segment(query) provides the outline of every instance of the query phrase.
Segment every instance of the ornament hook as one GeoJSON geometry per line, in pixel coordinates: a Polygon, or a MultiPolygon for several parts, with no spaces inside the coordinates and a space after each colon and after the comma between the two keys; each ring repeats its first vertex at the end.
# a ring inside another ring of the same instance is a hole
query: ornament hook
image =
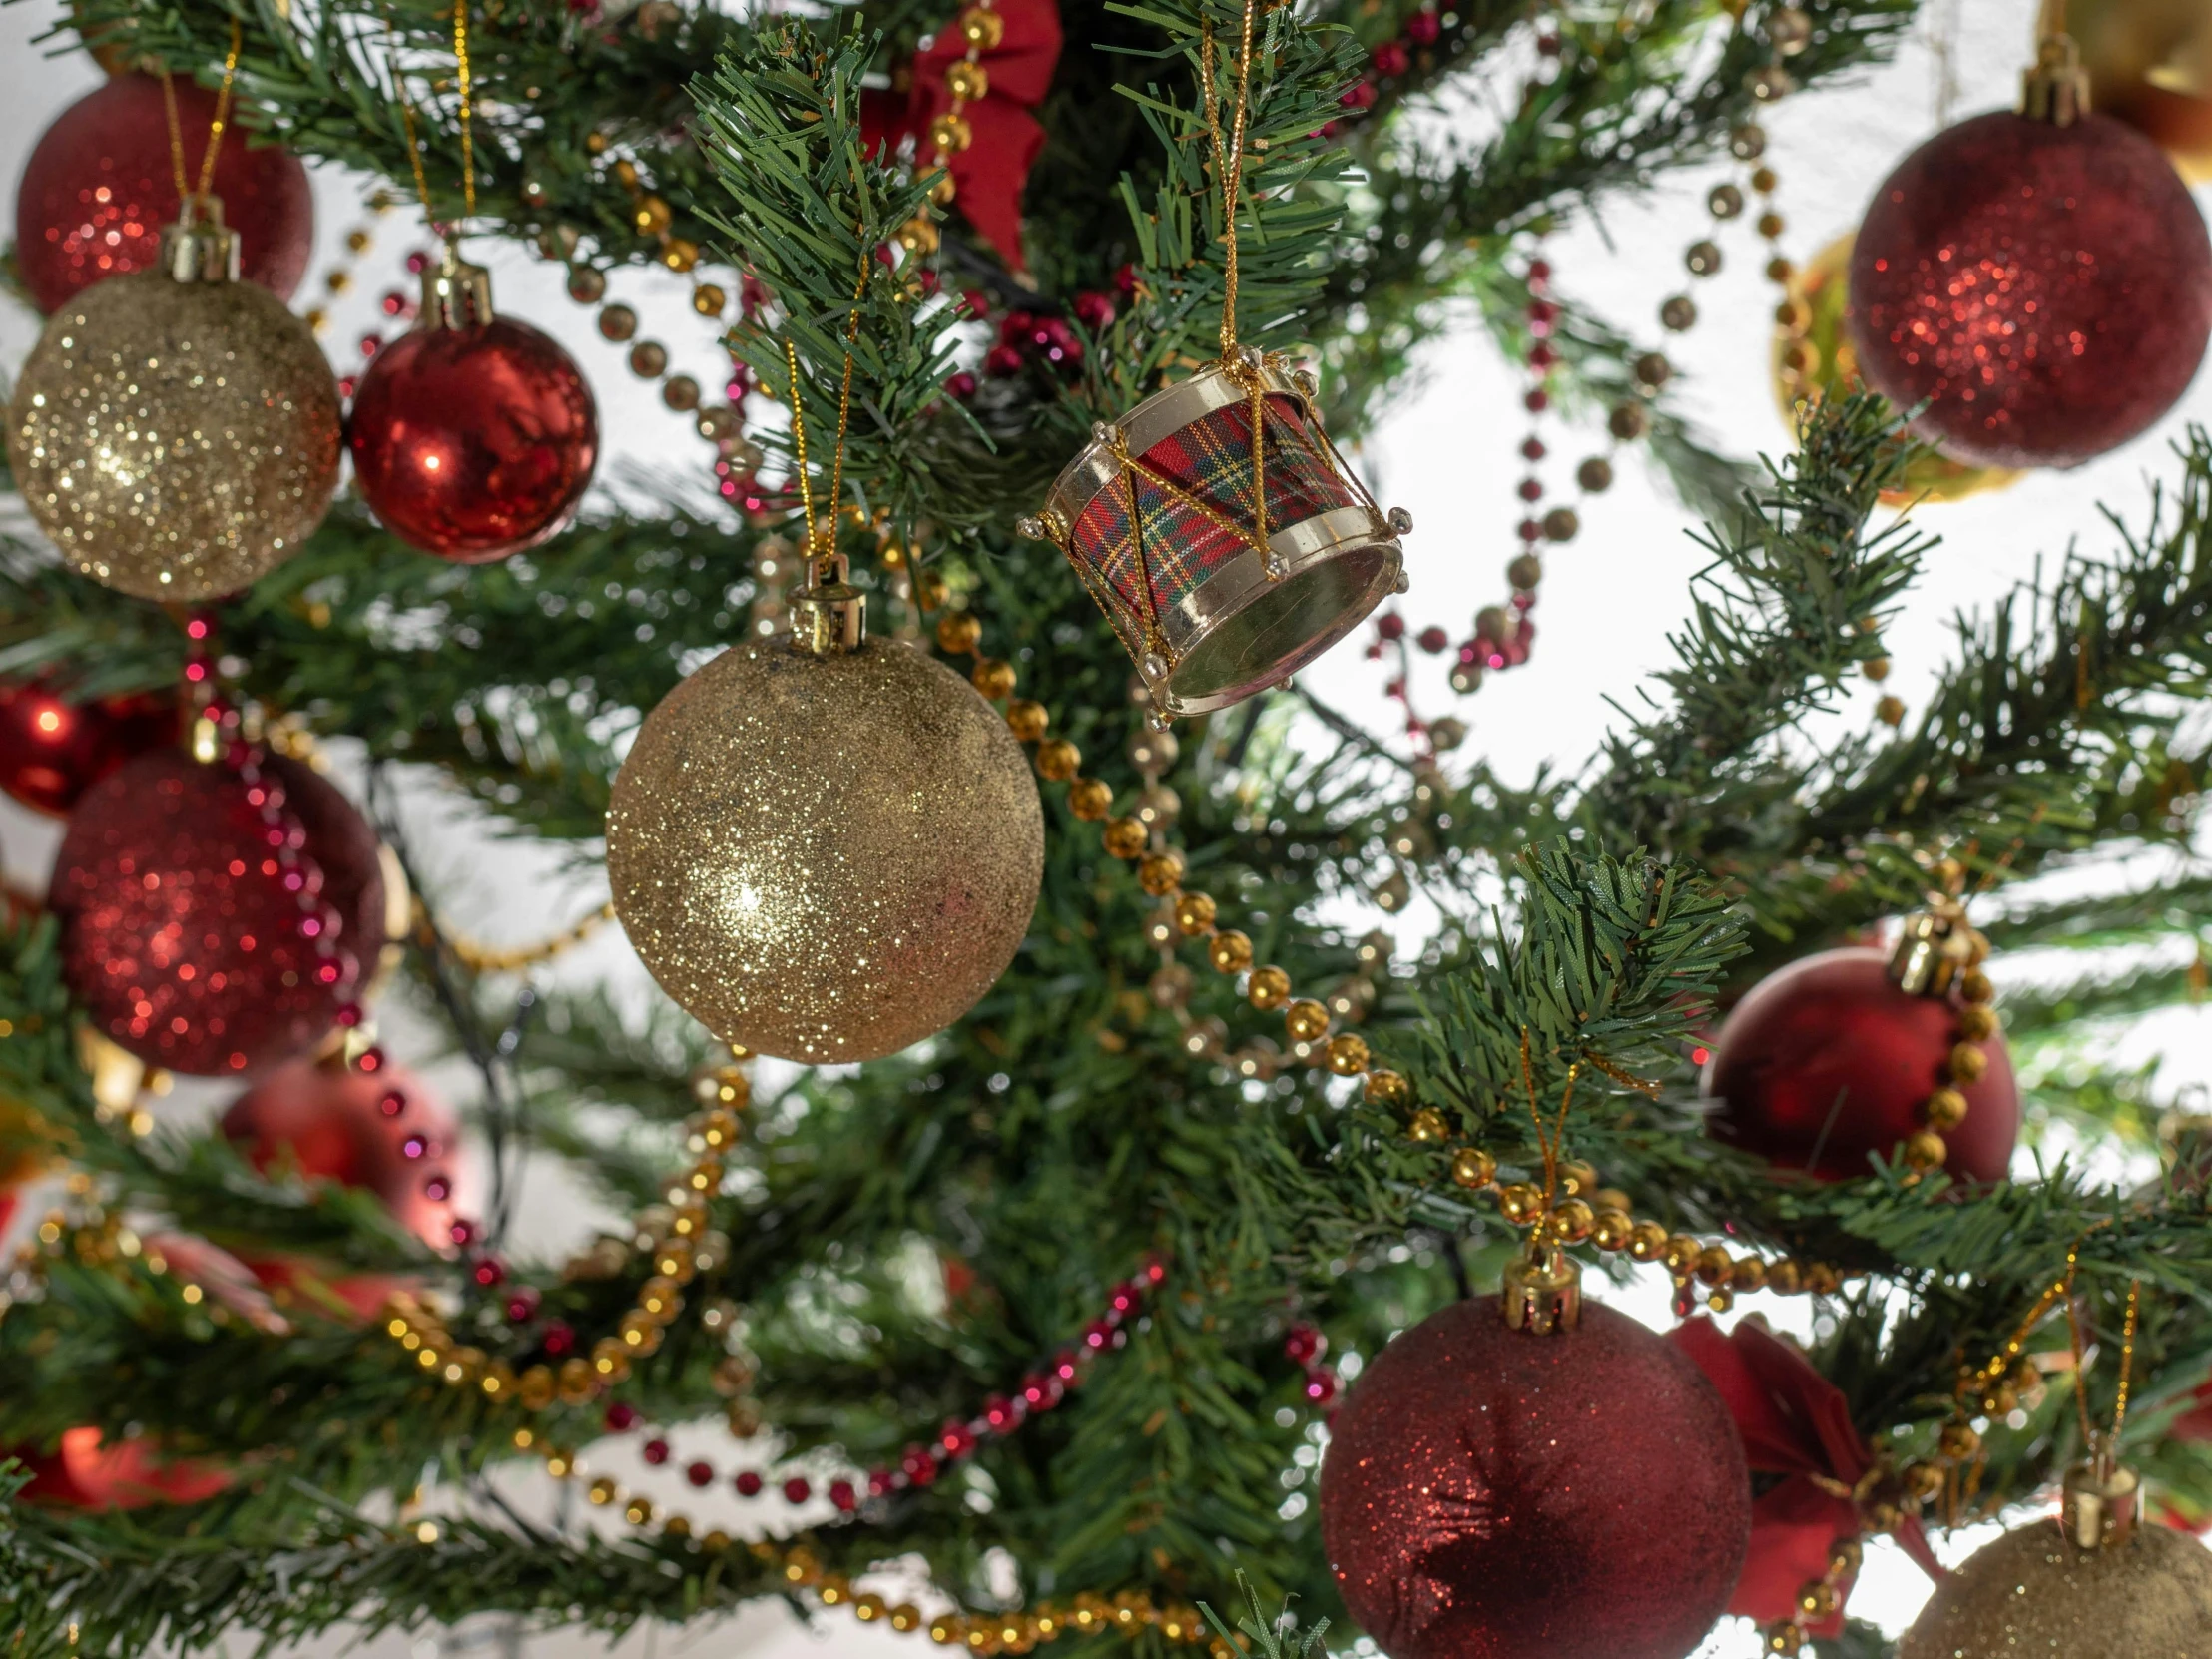
{"type": "Polygon", "coordinates": [[[1530,1254],[1511,1261],[1503,1271],[1502,1303],[1505,1320],[1509,1328],[1545,1335],[1574,1330],[1579,1322],[1580,1294],[1580,1270],[1556,1245],[1532,1247],[1530,1254]]]}
{"type": "Polygon", "coordinates": [[[2039,44],[2036,63],[2024,73],[2020,112],[2028,119],[2068,128],[2091,114],[2091,81],[2075,41],[2060,26],[2049,30],[2039,44]]]}
{"type": "Polygon", "coordinates": [[[241,275],[241,247],[239,235],[225,226],[221,199],[202,191],[182,197],[178,220],[161,231],[161,267],[172,279],[182,283],[239,281],[241,275]]]}
{"type": "Polygon", "coordinates": [[[857,651],[865,642],[865,592],[849,583],[849,561],[840,552],[810,562],[808,584],[791,597],[793,649],[819,658],[857,651]]]}
{"type": "Polygon", "coordinates": [[[2064,1477],[2061,1524],[2069,1540],[2084,1552],[2127,1542],[2139,1517],[2140,1477],[2115,1460],[2110,1438],[2100,1438],[2091,1458],[2070,1466],[2064,1477]]]}
{"type": "Polygon", "coordinates": [[[453,240],[446,241],[439,262],[422,270],[419,327],[457,329],[480,326],[494,320],[489,271],[462,259],[453,240]]]}

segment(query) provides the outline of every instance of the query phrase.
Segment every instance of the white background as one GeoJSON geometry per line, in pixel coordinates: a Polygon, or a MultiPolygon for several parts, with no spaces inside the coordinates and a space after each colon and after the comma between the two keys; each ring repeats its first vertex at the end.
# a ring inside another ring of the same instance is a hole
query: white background
{"type": "MultiPolygon", "coordinates": [[[[1643,675],[1669,660],[1664,636],[1687,612],[1687,583],[1702,562],[1688,515],[1630,460],[1611,494],[1583,504],[1582,537],[1548,555],[1534,662],[1492,680],[1458,709],[1473,729],[1466,749],[1521,779],[1541,765],[1578,768],[1643,675]]],[[[1464,636],[1473,608],[1499,599],[1518,506],[1519,379],[1476,331],[1461,325],[1424,352],[1424,377],[1362,454],[1382,499],[1413,512],[1407,618],[1464,636]]],[[[1682,287],[1680,250],[1707,231],[1704,192],[1727,173],[1717,164],[1556,236],[1549,251],[1559,290],[1667,350],[1681,372],[1675,395],[1724,448],[1743,455],[1788,445],[1768,377],[1772,301],[1747,225],[1727,227],[1728,270],[1698,290],[1706,321],[1688,338],[1663,338],[1654,319],[1659,298],[1682,287]]],[[[1784,104],[1769,121],[1791,248],[1802,260],[1852,229],[1880,178],[1939,121],[1936,27],[1946,30],[1962,115],[2011,101],[2029,36],[2031,0],[1936,0],[1898,63],[1843,88],[1784,104]]],[[[2072,473],[2034,475],[2004,494],[1919,511],[1921,525],[1944,538],[1907,611],[1886,633],[1897,671],[1886,688],[1914,705],[1944,653],[1952,614],[1985,606],[2044,559],[2112,544],[2099,502],[2139,523],[2151,480],[2176,471],[2168,446],[2190,420],[2212,420],[2204,376],[2164,424],[2122,451],[2072,473]]],[[[500,306],[557,333],[588,368],[601,401],[610,467],[686,488],[704,476],[705,451],[564,296],[556,272],[488,244],[470,252],[496,269],[500,306]]],[[[432,844],[433,887],[454,924],[496,940],[521,941],[595,905],[602,893],[556,873],[550,859],[507,845],[494,858],[456,806],[420,790],[409,801],[416,843],[432,844]]],[[[9,191],[45,123],[96,81],[81,55],[49,60],[30,43],[58,13],[50,0],[0,7],[0,177],[9,191]]],[[[795,1655],[820,1648],[777,1607],[719,1625],[633,1633],[623,1654],[707,1652],[795,1655]]],[[[424,240],[411,214],[386,217],[325,341],[343,373],[378,292],[409,283],[399,261],[424,240]]],[[[628,272],[612,286],[706,386],[719,382],[709,334],[674,279],[628,272]]],[[[489,1627],[371,1641],[376,1659],[472,1652],[565,1656],[609,1651],[594,1640],[489,1627]]],[[[2209,1076],[2203,1015],[2184,1009],[2111,1035],[2121,1053],[2166,1053],[2169,1085],[2209,1076]]],[[[1348,646],[1309,674],[1314,690],[1338,707],[1388,732],[1396,724],[1377,667],[1348,646]]],[[[363,222],[360,181],[318,175],[318,261],[295,304],[309,303],[346,231],[363,222]]],[[[532,1174],[523,1245],[554,1255],[592,1218],[541,1170],[532,1174]]],[[[1898,1629],[1927,1592],[1913,1568],[1877,1555],[1852,1610],[1898,1629]]],[[[0,805],[0,851],[11,879],[39,888],[55,837],[52,826],[0,805]]],[[[639,982],[635,960],[612,931],[564,963],[563,972],[639,982]]],[[[824,1626],[831,1651],[859,1654],[914,1644],[834,1618],[824,1626]]],[[[35,335],[35,320],[0,303],[0,369],[12,369],[35,335]]],[[[1601,434],[1552,430],[1554,493],[1601,434]]],[[[782,1523],[777,1510],[730,1500],[727,1514],[690,1507],[734,1529],[782,1523]]],[[[1416,691],[1425,714],[1447,712],[1440,664],[1427,661],[1416,691]]],[[[1713,1655],[1756,1652],[1747,1628],[1718,1633],[1713,1655]]],[[[1468,123],[1517,89],[1471,88],[1468,123]]],[[[1872,720],[1873,688],[1857,687],[1841,721],[1872,720]]],[[[1663,1288],[1648,1286],[1635,1311],[1664,1324],[1663,1288]]],[[[1418,903],[1394,924],[1409,940],[1429,913],[1418,903]]],[[[638,1465],[616,1453],[602,1465],[636,1484],[638,1465]]],[[[729,1442],[703,1432],[697,1446],[727,1463],[729,1442]]],[[[447,1067],[436,1074],[460,1091],[467,1080],[447,1067]]],[[[391,1035],[404,1059],[408,1032],[391,1035]]]]}

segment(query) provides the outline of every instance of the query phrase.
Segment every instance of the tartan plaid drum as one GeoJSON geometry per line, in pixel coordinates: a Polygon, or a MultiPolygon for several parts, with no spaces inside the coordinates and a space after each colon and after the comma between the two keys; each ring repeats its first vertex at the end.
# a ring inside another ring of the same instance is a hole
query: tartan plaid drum
{"type": "MultiPolygon", "coordinates": [[[[1251,546],[1246,539],[1218,525],[1134,468],[1124,475],[1133,489],[1102,488],[1073,526],[1072,542],[1093,573],[1129,611],[1155,613],[1174,606],[1251,546]]],[[[1253,450],[1249,403],[1225,406],[1171,434],[1138,457],[1142,464],[1233,523],[1254,523],[1253,450]]],[[[1320,454],[1294,399],[1269,397],[1263,435],[1268,525],[1280,527],[1302,521],[1357,499],[1320,454]]]]}
{"type": "Polygon", "coordinates": [[[1144,401],[1116,427],[1099,427],[1097,440],[1061,474],[1044,514],[1023,521],[1023,531],[1058,542],[1118,631],[1164,715],[1197,714],[1239,701],[1295,672],[1358,624],[1385,594],[1403,585],[1397,534],[1410,525],[1401,512],[1384,516],[1340,461],[1313,412],[1311,382],[1278,359],[1246,356],[1234,372],[1217,363],[1144,401]],[[1261,393],[1262,447],[1256,480],[1253,428],[1255,384],[1261,393]]]}

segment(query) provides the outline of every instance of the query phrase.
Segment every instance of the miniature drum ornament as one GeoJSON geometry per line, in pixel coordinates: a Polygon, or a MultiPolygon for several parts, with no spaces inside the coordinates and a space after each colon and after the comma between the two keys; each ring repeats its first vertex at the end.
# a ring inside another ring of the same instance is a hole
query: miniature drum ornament
{"type": "Polygon", "coordinates": [[[1412,526],[1402,509],[1383,514],[1322,431],[1311,376],[1278,357],[1244,351],[1146,399],[1116,426],[1098,425],[1093,442],[1059,475],[1042,513],[1019,522],[1022,533],[1058,544],[1117,631],[1150,692],[1156,716],[1172,718],[1223,709],[1285,680],[1349,633],[1387,595],[1405,588],[1399,536],[1412,526]]]}

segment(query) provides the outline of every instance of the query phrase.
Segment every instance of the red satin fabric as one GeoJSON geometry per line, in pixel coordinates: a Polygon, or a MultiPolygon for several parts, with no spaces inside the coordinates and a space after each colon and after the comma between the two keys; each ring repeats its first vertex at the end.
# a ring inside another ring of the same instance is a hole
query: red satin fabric
{"type": "MultiPolygon", "coordinates": [[[[1702,1316],[1677,1327],[1669,1337],[1719,1390],[1743,1440],[1751,1471],[1787,1477],[1754,1501],[1752,1533],[1746,1565],[1726,1611],[1767,1624],[1794,1615],[1799,1587],[1825,1574],[1830,1543],[1858,1531],[1855,1503],[1824,1487],[1823,1480],[1852,1487],[1874,1464],[1871,1450],[1853,1425],[1844,1394],[1817,1372],[1797,1348],[1773,1335],[1756,1319],[1743,1320],[1727,1335],[1702,1316]]],[[[1943,1576],[1917,1519],[1909,1518],[1896,1533],[1901,1546],[1934,1579],[1943,1576]]],[[[1842,1626],[1841,1612],[1823,1624],[1807,1626],[1813,1635],[1834,1635],[1842,1626]]]]}
{"type": "MultiPolygon", "coordinates": [[[[1043,100],[1051,82],[1063,42],[1056,0],[998,0],[993,8],[1006,25],[999,46],[978,56],[990,82],[987,96],[961,110],[974,136],[971,146],[950,156],[947,164],[955,189],[954,205],[1015,273],[1025,270],[1021,231],[1021,204],[1027,176],[1042,148],[1045,131],[1028,111],[1043,100]]],[[[862,144],[894,146],[911,135],[927,162],[929,123],[952,107],[944,70],[965,57],[967,48],[955,20],[946,23],[927,50],[916,55],[911,65],[911,86],[902,106],[896,94],[868,94],[862,106],[862,144]]]]}

